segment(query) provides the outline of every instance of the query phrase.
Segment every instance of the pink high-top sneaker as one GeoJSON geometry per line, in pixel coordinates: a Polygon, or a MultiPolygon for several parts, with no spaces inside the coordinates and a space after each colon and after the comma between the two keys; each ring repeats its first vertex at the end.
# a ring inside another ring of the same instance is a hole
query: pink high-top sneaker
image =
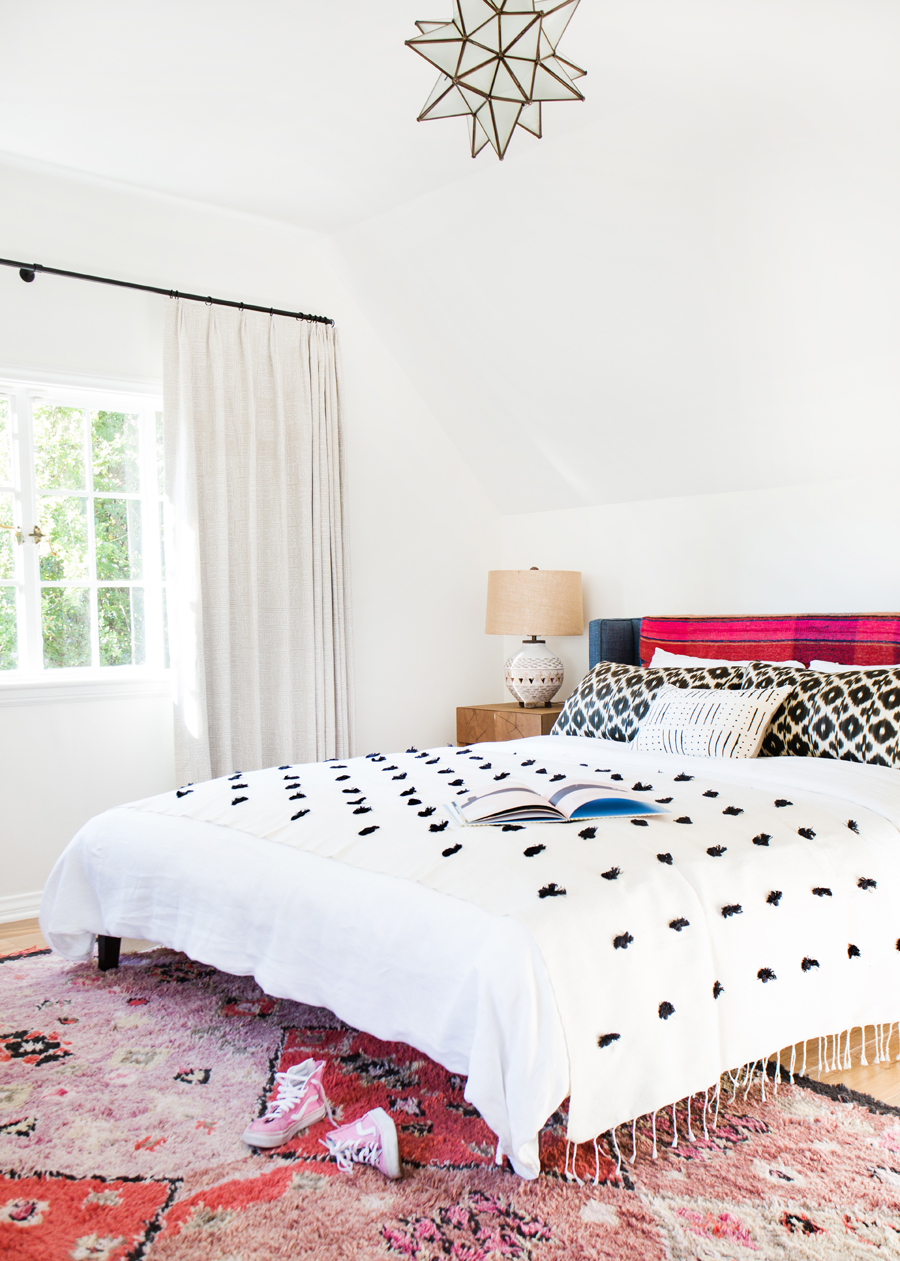
{"type": "Polygon", "coordinates": [[[242,1136],[245,1143],[255,1147],[270,1148],[279,1146],[287,1142],[299,1131],[332,1114],[321,1083],[326,1061],[316,1061],[310,1058],[275,1076],[277,1087],[276,1098],[270,1102],[265,1115],[250,1124],[242,1136]]]}
{"type": "Polygon", "coordinates": [[[349,1172],[354,1162],[372,1165],[390,1179],[400,1178],[400,1166],[396,1128],[390,1116],[380,1107],[367,1112],[364,1116],[333,1131],[322,1141],[342,1171],[349,1172]]]}

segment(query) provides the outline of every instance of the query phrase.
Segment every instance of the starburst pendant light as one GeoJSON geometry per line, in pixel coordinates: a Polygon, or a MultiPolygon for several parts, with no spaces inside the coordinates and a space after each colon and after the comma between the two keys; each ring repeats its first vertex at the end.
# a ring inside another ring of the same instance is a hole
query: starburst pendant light
{"type": "Polygon", "coordinates": [[[454,18],[449,22],[417,21],[420,35],[405,42],[442,72],[419,117],[419,121],[458,116],[466,116],[473,158],[490,142],[500,159],[504,157],[516,125],[541,138],[541,102],[585,99],[573,81],[587,72],[560,57],[555,50],[580,0],[454,0],[454,18]]]}

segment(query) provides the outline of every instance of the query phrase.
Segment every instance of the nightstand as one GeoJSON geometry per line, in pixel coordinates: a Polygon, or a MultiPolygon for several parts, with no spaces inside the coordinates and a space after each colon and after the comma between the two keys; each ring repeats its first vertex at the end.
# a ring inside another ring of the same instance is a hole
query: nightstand
{"type": "Polygon", "coordinates": [[[488,741],[505,741],[549,734],[563,707],[562,703],[533,708],[523,708],[516,702],[457,707],[457,741],[460,746],[488,741]]]}

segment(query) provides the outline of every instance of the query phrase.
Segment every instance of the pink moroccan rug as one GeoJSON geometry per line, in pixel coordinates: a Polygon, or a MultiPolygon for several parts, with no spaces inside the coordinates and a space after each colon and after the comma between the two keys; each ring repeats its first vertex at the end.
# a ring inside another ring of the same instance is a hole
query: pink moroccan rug
{"type": "Polygon", "coordinates": [[[702,1106],[695,1104],[689,1138],[685,1103],[678,1110],[678,1146],[672,1147],[671,1112],[657,1116],[658,1159],[653,1160],[648,1122],[638,1126],[636,1159],[631,1163],[631,1132],[617,1131],[624,1158],[619,1172],[607,1141],[578,1149],[577,1182],[566,1176],[565,1117],[554,1115],[541,1137],[544,1175],[529,1184],[493,1165],[494,1137],[463,1097],[464,1083],[406,1045],[384,1043],[345,1026],[328,1012],[265,997],[252,980],[232,977],[168,951],[124,957],[118,972],[103,973],[35,951],[0,959],[0,1256],[11,1261],[272,1261],[309,1257],[319,1261],[580,1261],[673,1261],[802,1258],[849,1261],[900,1256],[900,1114],[847,1091],[786,1085],[762,1099],[758,1078],[748,1091],[725,1080],[718,1127],[703,1138],[702,1106]],[[274,1073],[312,1054],[327,1060],[326,1089],[344,1120],[380,1105],[397,1121],[404,1178],[393,1184],[366,1167],[340,1174],[320,1143],[327,1121],[278,1151],[253,1153],[239,1135],[268,1099],[274,1073]]]}

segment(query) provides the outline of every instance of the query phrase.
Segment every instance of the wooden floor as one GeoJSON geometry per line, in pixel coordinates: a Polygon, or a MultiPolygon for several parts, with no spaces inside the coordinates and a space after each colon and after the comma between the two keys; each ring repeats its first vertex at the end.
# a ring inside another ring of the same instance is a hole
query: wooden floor
{"type": "MultiPolygon", "coordinates": [[[[876,1029],[871,1025],[866,1027],[866,1049],[867,1067],[859,1063],[861,1032],[858,1027],[851,1031],[851,1058],[853,1066],[849,1069],[829,1068],[835,1057],[834,1039],[830,1038],[823,1043],[823,1067],[819,1069],[819,1039],[806,1043],[806,1075],[829,1084],[843,1084],[856,1091],[870,1095],[883,1102],[900,1107],[900,1034],[895,1026],[883,1026],[883,1033],[886,1037],[890,1027],[890,1040],[887,1050],[889,1060],[876,1065],[876,1029]]],[[[46,947],[36,919],[0,924],[0,954],[35,946],[46,947]]],[[[140,952],[155,948],[154,944],[134,939],[122,939],[123,952],[140,952]]],[[[800,1073],[803,1065],[804,1047],[799,1043],[795,1051],[795,1072],[800,1073]]],[[[791,1051],[789,1047],[781,1052],[781,1063],[786,1069],[790,1067],[791,1051]]],[[[846,1034],[840,1040],[841,1058],[845,1055],[846,1034]]]]}
{"type": "MultiPolygon", "coordinates": [[[[40,931],[37,918],[8,923],[0,923],[0,954],[9,953],[36,945],[46,949],[46,943],[40,931]]],[[[141,952],[156,948],[156,944],[136,939],[125,938],[122,942],[122,950],[126,952],[141,952]]]]}

